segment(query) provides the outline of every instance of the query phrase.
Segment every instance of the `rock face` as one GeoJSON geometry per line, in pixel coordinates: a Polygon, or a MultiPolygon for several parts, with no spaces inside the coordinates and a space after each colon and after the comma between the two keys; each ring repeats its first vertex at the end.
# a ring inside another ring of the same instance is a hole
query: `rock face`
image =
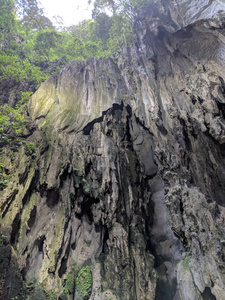
{"type": "Polygon", "coordinates": [[[137,22],[138,42],[134,48],[126,51],[116,65],[112,60],[92,58],[85,62],[72,61],[57,77],[52,77],[43,84],[29,102],[28,113],[34,125],[27,140],[37,143],[36,156],[27,156],[23,147],[17,153],[3,148],[1,157],[12,176],[11,182],[1,193],[1,206],[0,299],[25,299],[30,296],[34,299],[152,300],[224,299],[225,281],[225,123],[225,29],[225,5],[223,1],[162,1],[154,1],[147,13],[137,22]],[[24,280],[27,287],[21,285],[24,280]]]}

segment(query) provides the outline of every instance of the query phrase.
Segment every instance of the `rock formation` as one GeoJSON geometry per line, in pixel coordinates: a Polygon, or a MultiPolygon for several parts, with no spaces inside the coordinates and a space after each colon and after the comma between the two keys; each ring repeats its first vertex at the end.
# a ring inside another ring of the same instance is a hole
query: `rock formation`
{"type": "Polygon", "coordinates": [[[1,203],[0,298],[5,299],[148,300],[208,300],[225,298],[225,105],[225,3],[220,0],[179,0],[158,0],[153,2],[148,11],[134,25],[139,39],[134,47],[123,52],[117,63],[110,59],[100,59],[92,58],[87,61],[73,61],[61,71],[60,75],[49,78],[32,97],[28,105],[30,128],[26,138],[37,145],[36,155],[27,155],[23,144],[17,153],[5,148],[1,152],[2,159],[12,177],[10,183],[1,193],[1,203]]]}

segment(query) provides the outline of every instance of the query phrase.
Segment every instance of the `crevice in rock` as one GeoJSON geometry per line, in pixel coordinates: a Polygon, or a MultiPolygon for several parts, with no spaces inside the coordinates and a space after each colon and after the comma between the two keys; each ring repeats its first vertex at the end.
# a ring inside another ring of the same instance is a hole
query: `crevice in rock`
{"type": "Polygon", "coordinates": [[[90,172],[92,164],[92,162],[90,162],[86,164],[85,167],[85,171],[86,177],[90,172]]]}
{"type": "Polygon", "coordinates": [[[99,199],[98,198],[86,197],[83,200],[82,204],[81,202],[81,212],[80,217],[84,215],[86,215],[87,216],[89,221],[91,222],[89,223],[93,223],[93,216],[91,208],[92,205],[95,204],[99,203],[99,199]]]}
{"type": "Polygon", "coordinates": [[[156,124],[156,125],[158,129],[161,133],[162,135],[166,136],[168,133],[167,129],[165,128],[163,124],[158,125],[160,124],[156,124]]]}
{"type": "Polygon", "coordinates": [[[16,217],[14,219],[12,226],[11,236],[10,241],[11,245],[13,245],[17,242],[18,234],[21,222],[20,215],[20,213],[17,213],[16,217]]]}
{"type": "Polygon", "coordinates": [[[19,182],[20,184],[24,184],[26,182],[29,172],[29,166],[27,166],[24,172],[24,173],[19,175],[19,182]]]}
{"type": "Polygon", "coordinates": [[[102,240],[103,245],[102,249],[102,253],[105,254],[107,253],[107,242],[109,238],[109,231],[107,226],[105,226],[104,231],[103,242],[102,240]]]}
{"type": "Polygon", "coordinates": [[[4,202],[3,203],[1,207],[2,214],[2,218],[4,218],[4,217],[8,211],[8,210],[10,206],[14,200],[19,191],[18,189],[15,189],[8,199],[4,202]]]}
{"type": "Polygon", "coordinates": [[[184,120],[178,116],[178,119],[180,123],[183,130],[183,135],[185,144],[188,152],[193,152],[192,145],[189,137],[187,128],[186,124],[184,120]]]}
{"type": "Polygon", "coordinates": [[[111,108],[107,110],[102,112],[102,116],[93,120],[86,125],[83,129],[83,134],[85,135],[89,135],[91,131],[96,123],[100,123],[104,121],[103,120],[104,116],[108,114],[109,113],[111,113],[113,115],[115,112],[115,110],[123,110],[124,105],[122,101],[121,104],[115,103],[113,104],[112,108],[111,108]]]}
{"type": "Polygon", "coordinates": [[[132,138],[131,140],[130,127],[130,119],[132,115],[132,109],[128,104],[126,107],[127,114],[126,119],[126,139],[129,144],[130,146],[131,144],[131,142],[132,138]]]}
{"type": "Polygon", "coordinates": [[[30,214],[30,215],[29,219],[27,223],[29,228],[28,231],[29,232],[33,226],[35,222],[37,211],[37,207],[35,206],[32,210],[30,214]]]}
{"type": "Polygon", "coordinates": [[[60,198],[59,191],[59,190],[52,189],[47,191],[46,202],[48,206],[48,207],[52,208],[58,204],[60,198]]]}
{"type": "Polygon", "coordinates": [[[225,103],[222,103],[218,101],[216,101],[217,106],[219,110],[222,114],[223,118],[225,118],[225,103]]]}
{"type": "MultiPolygon", "coordinates": [[[[58,271],[58,275],[59,273],[63,275],[64,273],[64,268],[66,273],[66,265],[69,254],[71,243],[71,230],[70,228],[69,237],[69,241],[67,245],[66,252],[66,253],[62,259],[60,267],[58,271]],[[61,271],[60,269],[61,267],[61,271]]],[[[63,252],[63,249],[65,245],[65,234],[69,224],[70,220],[70,218],[68,218],[65,223],[64,228],[64,232],[61,243],[57,256],[55,264],[55,266],[57,266],[63,252]]]]}
{"type": "MultiPolygon", "coordinates": [[[[61,279],[64,273],[65,274],[67,270],[67,263],[69,255],[71,243],[71,229],[70,231],[70,235],[69,242],[68,242],[64,257],[63,257],[61,261],[61,265],[58,271],[58,274],[61,279]]],[[[67,228],[67,227],[68,226],[64,227],[67,228]]]]}
{"type": "Polygon", "coordinates": [[[44,255],[44,250],[43,252],[44,242],[46,238],[45,235],[40,236],[36,241],[35,240],[34,246],[37,246],[38,247],[38,251],[43,253],[43,257],[44,255]]]}
{"type": "Polygon", "coordinates": [[[215,300],[217,299],[212,293],[210,288],[208,287],[207,286],[202,294],[201,292],[202,299],[205,300],[215,300]]]}
{"type": "Polygon", "coordinates": [[[198,102],[201,104],[205,103],[204,102],[204,100],[198,96],[198,102]]]}
{"type": "Polygon", "coordinates": [[[39,176],[39,172],[37,171],[36,171],[31,181],[29,188],[28,188],[26,193],[24,197],[22,202],[23,206],[25,206],[27,202],[30,198],[31,194],[35,191],[33,190],[36,190],[36,184],[38,181],[39,176]]]}
{"type": "Polygon", "coordinates": [[[138,124],[152,136],[154,135],[150,132],[149,128],[146,127],[143,120],[142,122],[141,119],[135,115],[135,117],[137,124],[138,124]]]}

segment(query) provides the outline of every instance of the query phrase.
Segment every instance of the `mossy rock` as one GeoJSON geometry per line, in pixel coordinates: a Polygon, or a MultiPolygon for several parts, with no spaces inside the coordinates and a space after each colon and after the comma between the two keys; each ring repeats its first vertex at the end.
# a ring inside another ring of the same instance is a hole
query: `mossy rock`
{"type": "Polygon", "coordinates": [[[46,298],[45,294],[41,289],[37,289],[32,296],[32,300],[46,300],[46,298]]]}
{"type": "Polygon", "coordinates": [[[86,266],[82,268],[81,268],[76,277],[76,283],[75,281],[76,286],[75,299],[78,300],[87,300],[90,298],[92,290],[92,272],[90,266],[86,266]]]}
{"type": "Polygon", "coordinates": [[[67,278],[64,288],[64,294],[73,294],[74,292],[75,280],[75,276],[74,272],[70,272],[67,277],[67,278]]]}
{"type": "Polygon", "coordinates": [[[85,195],[89,195],[91,191],[90,185],[89,184],[85,178],[83,178],[82,181],[82,185],[83,191],[85,195]]]}
{"type": "Polygon", "coordinates": [[[189,264],[191,260],[191,256],[192,257],[190,253],[186,253],[181,262],[182,266],[185,270],[189,269],[189,264]]]}

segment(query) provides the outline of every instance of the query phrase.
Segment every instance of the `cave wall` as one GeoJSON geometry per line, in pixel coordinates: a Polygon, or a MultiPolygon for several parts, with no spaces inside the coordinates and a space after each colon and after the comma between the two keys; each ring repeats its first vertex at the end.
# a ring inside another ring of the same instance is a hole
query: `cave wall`
{"type": "Polygon", "coordinates": [[[139,39],[132,49],[124,50],[117,63],[109,59],[92,58],[84,62],[73,61],[60,72],[59,76],[53,76],[41,85],[28,104],[28,112],[32,126],[27,138],[38,145],[35,156],[27,156],[23,146],[16,152],[2,148],[2,159],[12,177],[8,187],[1,192],[1,235],[0,266],[1,270],[0,292],[2,299],[10,299],[17,296],[21,299],[30,296],[35,299],[119,299],[136,300],[220,299],[224,299],[225,271],[224,267],[225,253],[224,223],[225,213],[224,182],[225,146],[224,124],[225,86],[224,3],[220,1],[154,1],[150,9],[134,26],[139,39]],[[82,285],[79,281],[79,275],[85,279],[82,285]]]}

